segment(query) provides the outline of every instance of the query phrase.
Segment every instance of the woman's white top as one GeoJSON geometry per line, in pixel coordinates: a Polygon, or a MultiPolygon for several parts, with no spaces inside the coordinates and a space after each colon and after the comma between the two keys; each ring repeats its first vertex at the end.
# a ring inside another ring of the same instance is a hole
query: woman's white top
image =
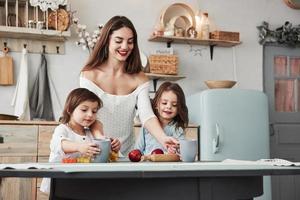
{"type": "Polygon", "coordinates": [[[125,95],[116,95],[110,94],[102,90],[100,87],[90,80],[86,78],[81,76],[80,79],[80,87],[86,88],[98,95],[103,102],[103,106],[98,112],[98,119],[102,122],[103,126],[104,135],[110,137],[118,138],[122,144],[120,150],[123,155],[127,155],[129,151],[133,149],[135,141],[134,130],[133,132],[134,119],[137,110],[142,125],[149,119],[155,116],[152,109],[149,96],[149,91],[150,83],[149,81],[137,87],[134,91],[129,94],[125,95]]]}
{"type": "MultiPolygon", "coordinates": [[[[62,151],[61,142],[63,140],[67,140],[75,142],[83,143],[88,142],[92,142],[93,137],[91,133],[87,128],[85,132],[87,134],[85,135],[80,135],[75,132],[70,128],[64,124],[61,124],[55,128],[50,144],[50,153],[49,162],[57,163],[61,163],[63,158],[74,158],[79,157],[81,156],[79,152],[65,154],[63,150],[62,151]]],[[[50,191],[50,178],[43,178],[42,182],[41,183],[40,191],[47,193],[51,192],[50,191]]]]}

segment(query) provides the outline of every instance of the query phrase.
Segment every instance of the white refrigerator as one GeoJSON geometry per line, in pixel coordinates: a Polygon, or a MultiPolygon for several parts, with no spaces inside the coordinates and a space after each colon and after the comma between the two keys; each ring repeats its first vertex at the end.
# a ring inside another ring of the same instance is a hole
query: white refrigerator
{"type": "MultiPolygon", "coordinates": [[[[190,121],[200,125],[200,161],[221,161],[225,159],[256,160],[269,158],[269,129],[268,106],[267,96],[263,92],[255,90],[235,89],[209,89],[187,97],[187,103],[189,110],[190,121]]],[[[264,195],[254,199],[265,200],[271,200],[271,192],[270,177],[264,177],[264,195]]]]}

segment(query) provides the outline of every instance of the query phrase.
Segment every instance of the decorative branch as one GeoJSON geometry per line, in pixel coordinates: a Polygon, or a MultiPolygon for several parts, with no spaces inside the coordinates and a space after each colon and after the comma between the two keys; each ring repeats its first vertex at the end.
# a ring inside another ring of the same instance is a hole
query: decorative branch
{"type": "Polygon", "coordinates": [[[77,25],[76,26],[76,30],[78,34],[79,40],[75,42],[77,46],[81,46],[83,50],[88,50],[90,54],[99,38],[101,31],[102,27],[103,29],[103,24],[101,24],[97,25],[97,29],[92,32],[94,33],[91,34],[86,30],[87,26],[79,23],[79,19],[75,17],[73,19],[72,17],[73,24],[77,25]]]}
{"type": "Polygon", "coordinates": [[[267,22],[263,21],[261,26],[257,26],[257,27],[259,31],[259,42],[262,46],[266,43],[272,43],[285,44],[289,46],[293,46],[294,47],[300,44],[300,25],[293,27],[291,22],[286,21],[282,26],[275,29],[276,30],[271,30],[269,29],[269,25],[267,22]]]}

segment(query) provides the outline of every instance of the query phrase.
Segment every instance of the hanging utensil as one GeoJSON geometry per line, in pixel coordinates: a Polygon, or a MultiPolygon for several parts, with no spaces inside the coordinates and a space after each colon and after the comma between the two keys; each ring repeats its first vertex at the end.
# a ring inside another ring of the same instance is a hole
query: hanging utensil
{"type": "Polygon", "coordinates": [[[13,77],[13,60],[11,56],[7,55],[7,54],[9,50],[7,46],[5,45],[3,49],[4,56],[0,57],[0,85],[12,85],[14,80],[13,77]]]}

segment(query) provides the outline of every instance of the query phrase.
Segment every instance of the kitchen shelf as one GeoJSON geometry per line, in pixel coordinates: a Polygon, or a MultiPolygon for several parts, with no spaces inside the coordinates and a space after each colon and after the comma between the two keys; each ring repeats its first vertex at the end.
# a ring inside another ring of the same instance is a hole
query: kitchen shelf
{"type": "Polygon", "coordinates": [[[182,79],[186,78],[184,77],[186,76],[172,75],[161,74],[149,73],[145,73],[148,78],[153,81],[153,85],[154,91],[152,92],[156,92],[157,82],[158,80],[175,81],[182,79]]]}
{"type": "Polygon", "coordinates": [[[201,45],[210,46],[211,61],[213,58],[213,50],[215,46],[222,47],[232,47],[241,44],[241,42],[239,41],[229,41],[225,40],[209,39],[205,40],[194,38],[184,37],[166,36],[151,36],[149,39],[149,41],[156,42],[165,42],[167,43],[167,47],[171,47],[172,42],[173,43],[177,43],[192,44],[201,45]]]}
{"type": "Polygon", "coordinates": [[[65,41],[67,37],[71,37],[71,31],[63,31],[51,30],[32,28],[20,27],[0,26],[0,37],[13,38],[15,38],[20,39],[18,38],[27,39],[41,40],[52,41],[65,41]]]}

